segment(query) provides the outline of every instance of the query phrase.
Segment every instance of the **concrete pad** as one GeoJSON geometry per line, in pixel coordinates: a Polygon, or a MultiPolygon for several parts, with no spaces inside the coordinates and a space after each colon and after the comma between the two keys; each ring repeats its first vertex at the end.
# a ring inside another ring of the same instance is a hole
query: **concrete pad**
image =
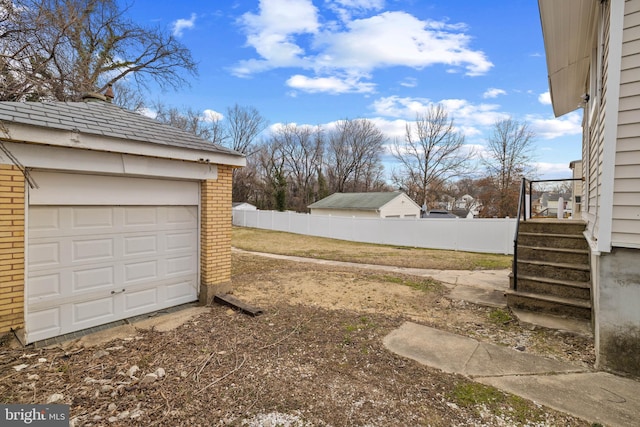
{"type": "Polygon", "coordinates": [[[161,332],[166,332],[174,329],[199,315],[210,311],[212,308],[205,306],[196,306],[164,315],[160,315],[139,321],[134,323],[134,327],[141,329],[152,329],[161,332]]]}
{"type": "Polygon", "coordinates": [[[127,338],[136,337],[136,329],[131,323],[126,325],[123,325],[88,334],[74,341],[65,342],[60,345],[64,348],[71,347],[80,347],[89,348],[97,346],[117,339],[121,340],[127,338]]]}
{"type": "Polygon", "coordinates": [[[475,340],[430,328],[410,322],[405,322],[401,327],[388,334],[383,340],[384,345],[391,351],[402,356],[415,360],[421,363],[441,370],[448,373],[459,373],[465,371],[465,365],[480,344],[475,340]]]}
{"type": "Polygon", "coordinates": [[[203,313],[210,311],[211,307],[201,306],[197,306],[166,314],[160,314],[140,321],[103,330],[86,335],[74,341],[70,341],[64,344],[63,347],[83,347],[88,348],[103,344],[114,340],[135,337],[137,334],[137,329],[153,329],[160,332],[166,332],[172,330],[185,323],[189,320],[203,313]]]}
{"type": "Polygon", "coordinates": [[[481,343],[471,338],[461,336],[410,322],[405,322],[401,327],[388,334],[383,340],[384,345],[392,352],[446,372],[460,374],[470,377],[513,375],[547,374],[561,372],[584,372],[583,368],[576,367],[570,364],[546,358],[491,344],[481,343]]]}
{"type": "Polygon", "coordinates": [[[510,270],[502,269],[504,270],[435,270],[431,277],[437,280],[456,285],[462,285],[480,288],[490,290],[505,290],[509,288],[509,278],[510,270]]]}
{"type": "Polygon", "coordinates": [[[593,423],[597,422],[607,426],[632,427],[640,426],[640,382],[601,372],[536,376],[514,376],[482,378],[476,380],[480,382],[520,396],[557,410],[579,417],[593,423]]]}
{"type": "Polygon", "coordinates": [[[457,285],[449,293],[448,297],[457,300],[467,301],[476,304],[490,307],[503,308],[507,307],[506,297],[503,290],[488,289],[464,285],[457,285]]]}

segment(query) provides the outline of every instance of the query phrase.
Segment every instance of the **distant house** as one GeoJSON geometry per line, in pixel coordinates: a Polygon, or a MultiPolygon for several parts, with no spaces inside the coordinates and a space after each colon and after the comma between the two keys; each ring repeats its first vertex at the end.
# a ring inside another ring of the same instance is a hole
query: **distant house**
{"type": "Polygon", "coordinates": [[[232,205],[232,209],[235,210],[257,210],[257,207],[249,203],[245,202],[233,202],[232,205]]]}
{"type": "MultiPolygon", "coordinates": [[[[439,209],[435,209],[427,212],[426,213],[423,217],[424,218],[458,218],[459,216],[452,212],[445,210],[439,209]]],[[[467,212],[465,212],[466,216],[467,212]]]]}
{"type": "Polygon", "coordinates": [[[323,215],[357,217],[370,218],[419,218],[420,214],[420,206],[417,204],[403,192],[370,192],[368,193],[335,193],[323,199],[308,206],[312,215],[323,215]]]}
{"type": "Polygon", "coordinates": [[[586,224],[585,236],[590,246],[590,256],[595,344],[598,367],[640,376],[640,246],[640,0],[612,0],[604,1],[582,0],[538,0],[547,62],[551,99],[555,115],[561,116],[583,107],[582,164],[579,173],[584,179],[580,196],[581,218],[586,224]]]}

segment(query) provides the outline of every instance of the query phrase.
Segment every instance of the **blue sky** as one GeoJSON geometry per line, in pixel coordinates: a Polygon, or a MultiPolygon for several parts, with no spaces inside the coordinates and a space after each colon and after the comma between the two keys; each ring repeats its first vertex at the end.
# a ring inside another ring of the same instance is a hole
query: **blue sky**
{"type": "Polygon", "coordinates": [[[415,119],[416,113],[434,103],[443,103],[468,143],[481,152],[484,140],[496,120],[509,117],[526,122],[536,134],[535,155],[539,175],[547,179],[570,176],[569,162],[580,158],[581,109],[554,119],[549,99],[545,58],[537,2],[532,0],[477,1],[473,0],[185,0],[174,2],[135,0],[129,13],[139,23],[163,27],[172,32],[190,49],[199,66],[199,76],[181,90],[154,94],[152,99],[173,107],[188,108],[223,116],[226,108],[235,104],[255,107],[274,126],[283,123],[326,125],[341,119],[366,118],[375,122],[390,138],[403,138],[405,122],[415,119]]]}

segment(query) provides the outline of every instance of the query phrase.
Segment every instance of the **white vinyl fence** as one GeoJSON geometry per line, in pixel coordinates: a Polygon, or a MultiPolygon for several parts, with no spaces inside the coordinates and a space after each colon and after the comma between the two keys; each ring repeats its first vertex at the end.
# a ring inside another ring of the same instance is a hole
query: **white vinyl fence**
{"type": "Polygon", "coordinates": [[[517,220],[508,218],[500,219],[433,218],[427,219],[365,218],[312,215],[289,212],[233,210],[233,225],[237,226],[257,228],[352,241],[379,244],[488,253],[513,254],[513,240],[517,220]]]}

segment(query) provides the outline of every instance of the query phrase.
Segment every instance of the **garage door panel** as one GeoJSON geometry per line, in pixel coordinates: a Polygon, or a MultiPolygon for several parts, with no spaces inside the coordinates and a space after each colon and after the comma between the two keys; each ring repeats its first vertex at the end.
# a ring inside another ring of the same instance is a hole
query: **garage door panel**
{"type": "Polygon", "coordinates": [[[57,208],[51,207],[41,207],[30,214],[30,222],[29,227],[30,233],[34,234],[45,231],[56,231],[61,228],[59,212],[57,208]]]}
{"type": "Polygon", "coordinates": [[[72,216],[71,228],[74,230],[90,229],[93,231],[99,231],[102,229],[109,229],[115,226],[114,210],[109,207],[76,207],[72,208],[62,208],[71,212],[72,216]]]}
{"type": "Polygon", "coordinates": [[[144,225],[154,225],[158,224],[158,209],[153,207],[140,207],[130,208],[124,207],[124,219],[123,223],[125,227],[137,226],[144,225]]]}
{"type": "Polygon", "coordinates": [[[109,260],[114,258],[115,254],[115,245],[114,238],[101,238],[95,239],[73,241],[69,242],[72,248],[71,255],[72,253],[71,262],[75,263],[80,262],[88,262],[109,260]]]}
{"type": "Polygon", "coordinates": [[[124,311],[129,317],[131,312],[137,311],[150,308],[148,311],[154,310],[159,308],[158,287],[153,287],[155,288],[131,292],[128,292],[122,295],[124,299],[124,311]]]}
{"type": "Polygon", "coordinates": [[[197,237],[192,230],[187,232],[167,233],[165,237],[166,239],[166,247],[167,251],[180,251],[187,250],[191,249],[193,244],[194,240],[197,241],[197,237]]]}
{"type": "Polygon", "coordinates": [[[194,256],[182,256],[180,257],[167,258],[166,263],[166,275],[169,276],[189,274],[189,272],[194,270],[194,266],[196,261],[194,256]]]}
{"type": "Polygon", "coordinates": [[[157,254],[160,250],[158,243],[158,236],[154,235],[142,235],[140,236],[136,236],[124,237],[124,255],[125,257],[141,255],[157,254]]]}
{"type": "Polygon", "coordinates": [[[92,325],[100,324],[103,320],[111,321],[109,320],[113,318],[114,312],[114,298],[110,296],[103,298],[73,304],[72,307],[73,317],[72,326],[87,327],[88,322],[92,325]]]}
{"type": "Polygon", "coordinates": [[[158,279],[158,262],[154,260],[150,261],[131,263],[124,266],[124,283],[125,285],[134,283],[140,281],[158,279]]]}
{"type": "Polygon", "coordinates": [[[193,294],[193,288],[195,287],[195,283],[192,281],[183,281],[185,282],[178,283],[171,285],[166,286],[166,301],[171,303],[175,303],[188,302],[188,298],[193,294]]]}
{"type": "Polygon", "coordinates": [[[40,267],[45,268],[48,266],[58,266],[61,260],[60,242],[44,242],[40,243],[34,243],[29,245],[29,263],[30,267],[36,268],[40,267]]]}
{"type": "Polygon", "coordinates": [[[72,282],[72,293],[97,290],[110,289],[115,286],[114,273],[114,267],[110,265],[103,267],[96,267],[83,270],[76,270],[72,272],[73,281],[72,282]]]}
{"type": "Polygon", "coordinates": [[[192,224],[197,221],[197,212],[191,210],[184,206],[168,206],[165,208],[166,220],[168,224],[179,225],[187,225],[192,224]]]}
{"type": "Polygon", "coordinates": [[[61,294],[60,277],[60,273],[53,273],[46,275],[32,278],[29,282],[29,285],[27,289],[27,299],[28,303],[35,303],[41,299],[59,297],[61,294]]]}
{"type": "Polygon", "coordinates": [[[27,341],[31,342],[183,303],[197,300],[198,235],[197,206],[79,206],[29,206],[29,239],[27,253],[27,341]],[[57,326],[46,326],[55,313],[57,326]]]}
{"type": "Polygon", "coordinates": [[[62,333],[61,320],[61,307],[55,307],[35,312],[29,314],[26,320],[29,327],[29,338],[31,341],[35,341],[58,335],[62,333]]]}

